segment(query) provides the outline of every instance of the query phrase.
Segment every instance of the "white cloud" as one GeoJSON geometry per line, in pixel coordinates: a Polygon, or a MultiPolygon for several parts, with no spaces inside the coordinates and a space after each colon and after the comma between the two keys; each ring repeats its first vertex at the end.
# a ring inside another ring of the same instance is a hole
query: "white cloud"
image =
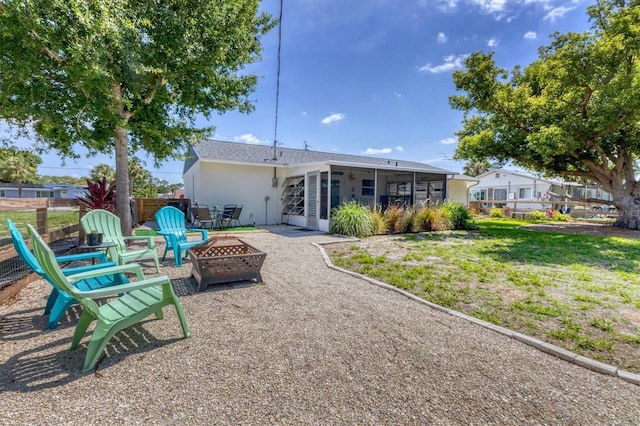
{"type": "Polygon", "coordinates": [[[525,33],[523,37],[524,39],[533,40],[537,38],[537,33],[533,31],[527,31],[529,32],[525,33]]]}
{"type": "Polygon", "coordinates": [[[502,12],[505,8],[506,0],[471,0],[470,2],[480,7],[484,11],[491,13],[502,12]]]}
{"type": "Polygon", "coordinates": [[[394,96],[399,99],[403,97],[404,96],[400,93],[396,92],[394,92],[394,96]]]}
{"type": "Polygon", "coordinates": [[[446,43],[448,40],[447,36],[442,32],[439,32],[437,35],[437,43],[442,44],[446,43]]]}
{"type": "Polygon", "coordinates": [[[235,142],[241,142],[251,144],[261,144],[262,142],[261,140],[252,134],[250,133],[246,133],[248,134],[243,134],[239,136],[234,137],[235,142]]]}
{"type": "Polygon", "coordinates": [[[575,9],[575,5],[574,7],[569,7],[561,6],[551,10],[543,19],[543,20],[547,20],[553,23],[554,22],[558,19],[564,17],[565,14],[570,11],[575,9]]]}
{"type": "Polygon", "coordinates": [[[301,114],[303,116],[307,116],[308,114],[308,113],[303,111],[301,114]]]}
{"type": "Polygon", "coordinates": [[[404,148],[401,146],[396,146],[395,149],[399,152],[404,152],[404,148]]]}
{"type": "Polygon", "coordinates": [[[364,152],[364,154],[371,155],[384,154],[388,154],[392,152],[392,149],[390,148],[384,148],[380,149],[372,148],[367,148],[364,152]]]}
{"type": "Polygon", "coordinates": [[[461,55],[450,55],[443,58],[444,62],[438,65],[432,65],[429,63],[417,69],[421,72],[435,74],[451,71],[455,69],[459,69],[463,68],[463,64],[464,60],[468,57],[468,54],[461,55]]]}
{"type": "Polygon", "coordinates": [[[328,124],[339,121],[343,120],[346,116],[342,113],[334,113],[321,120],[322,125],[323,124],[328,124]]]}
{"type": "Polygon", "coordinates": [[[498,43],[496,39],[492,38],[487,42],[487,46],[490,47],[494,47],[498,46],[498,43]]]}
{"type": "Polygon", "coordinates": [[[458,142],[456,138],[450,137],[448,138],[446,138],[439,141],[440,144],[448,145],[457,143],[458,142]]]}

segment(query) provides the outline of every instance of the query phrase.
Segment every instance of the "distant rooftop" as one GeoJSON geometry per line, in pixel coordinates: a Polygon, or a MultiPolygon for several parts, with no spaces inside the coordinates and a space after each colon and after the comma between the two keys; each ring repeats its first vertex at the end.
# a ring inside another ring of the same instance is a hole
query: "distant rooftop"
{"type": "Polygon", "coordinates": [[[450,174],[457,173],[423,163],[418,162],[345,154],[308,150],[278,147],[274,150],[273,146],[211,140],[202,140],[190,150],[191,158],[185,160],[184,173],[199,159],[203,161],[211,160],[235,163],[256,164],[283,167],[299,166],[306,164],[320,163],[336,165],[348,165],[410,171],[417,171],[425,173],[450,174]]]}

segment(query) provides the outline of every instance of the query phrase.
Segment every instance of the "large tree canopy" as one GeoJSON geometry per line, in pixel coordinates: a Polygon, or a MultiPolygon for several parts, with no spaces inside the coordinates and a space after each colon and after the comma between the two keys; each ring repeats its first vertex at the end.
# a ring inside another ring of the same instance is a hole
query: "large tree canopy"
{"type": "MultiPolygon", "coordinates": [[[[55,149],[65,157],[77,157],[76,147],[82,145],[92,153],[116,153],[117,188],[128,188],[128,156],[143,148],[158,161],[181,155],[196,138],[209,134],[213,128],[197,128],[194,121],[200,114],[208,118],[213,111],[222,112],[235,109],[245,113],[253,110],[248,96],[255,88],[257,76],[242,71],[244,66],[260,59],[260,37],[274,25],[269,15],[258,13],[259,0],[147,0],[131,1],[109,0],[0,0],[0,117],[11,124],[34,129],[41,147],[55,149]]],[[[130,235],[131,223],[127,190],[117,192],[117,211],[123,223],[123,231],[130,235]]]]}
{"type": "Polygon", "coordinates": [[[617,225],[640,230],[640,184],[633,170],[640,151],[640,0],[602,0],[588,9],[592,30],[584,33],[553,34],[553,43],[539,50],[539,59],[523,69],[515,67],[509,76],[507,70],[497,67],[492,54],[474,53],[466,59],[466,70],[453,73],[456,87],[467,94],[450,96],[451,107],[464,111],[463,129],[458,132],[459,142],[454,158],[472,161],[492,160],[501,162],[511,161],[518,165],[552,175],[590,180],[597,183],[614,196],[613,204],[620,210],[617,225]]]}

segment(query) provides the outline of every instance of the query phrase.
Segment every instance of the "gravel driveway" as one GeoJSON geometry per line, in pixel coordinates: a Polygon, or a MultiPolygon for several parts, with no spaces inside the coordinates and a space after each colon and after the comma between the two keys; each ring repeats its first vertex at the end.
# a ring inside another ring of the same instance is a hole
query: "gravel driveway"
{"type": "MultiPolygon", "coordinates": [[[[566,362],[473,323],[430,308],[401,295],[326,267],[319,249],[311,243],[333,240],[330,236],[294,230],[290,227],[271,227],[271,232],[242,233],[241,239],[268,254],[262,270],[263,284],[220,285],[195,294],[188,260],[181,269],[174,268],[172,258],[164,262],[163,273],[170,275],[181,298],[193,337],[184,340],[174,310],[165,307],[165,320],[150,319],[115,336],[107,350],[109,355],[100,362],[96,373],[80,374],[88,338],[73,352],[68,350],[78,314],[76,307],[55,331],[45,332],[46,319],[42,314],[49,286],[41,280],[28,286],[13,304],[0,306],[0,423],[7,424],[448,424],[640,424],[640,387],[566,362]]],[[[154,275],[148,262],[144,271],[154,275]]]]}

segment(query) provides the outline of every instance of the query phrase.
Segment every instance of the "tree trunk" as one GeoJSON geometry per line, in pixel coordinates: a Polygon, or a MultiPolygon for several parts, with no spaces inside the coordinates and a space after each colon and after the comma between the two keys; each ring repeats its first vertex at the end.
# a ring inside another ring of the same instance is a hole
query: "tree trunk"
{"type": "Polygon", "coordinates": [[[127,130],[117,125],[116,130],[115,157],[116,157],[116,212],[121,221],[122,233],[126,236],[130,236],[132,232],[132,224],[131,209],[129,199],[129,175],[128,171],[129,167],[128,152],[128,139],[127,130]]]}
{"type": "Polygon", "coordinates": [[[635,230],[640,230],[640,199],[633,196],[625,196],[618,199],[614,199],[614,204],[618,210],[618,218],[614,225],[624,228],[635,230]]]}

